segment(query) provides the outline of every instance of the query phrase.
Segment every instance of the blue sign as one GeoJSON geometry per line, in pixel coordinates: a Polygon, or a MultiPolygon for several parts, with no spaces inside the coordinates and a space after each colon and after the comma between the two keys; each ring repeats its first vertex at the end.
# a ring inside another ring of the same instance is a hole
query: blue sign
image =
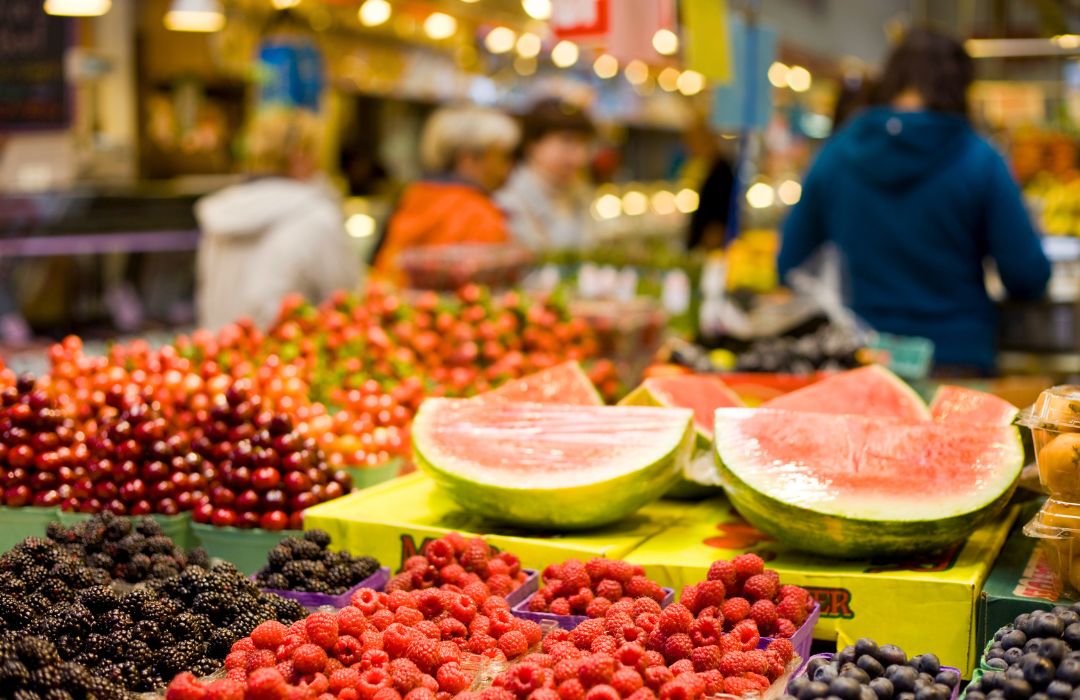
{"type": "Polygon", "coordinates": [[[757,25],[747,25],[740,16],[733,13],[729,18],[729,29],[733,61],[731,82],[713,87],[713,99],[711,122],[716,129],[723,131],[751,129],[763,129],[767,126],[772,110],[772,87],[768,80],[768,71],[776,56],[777,39],[775,30],[757,25]]]}
{"type": "Polygon", "coordinates": [[[258,59],[260,68],[259,85],[259,106],[277,106],[305,108],[317,112],[324,84],[322,55],[316,46],[301,37],[268,38],[260,47],[258,59]]]}

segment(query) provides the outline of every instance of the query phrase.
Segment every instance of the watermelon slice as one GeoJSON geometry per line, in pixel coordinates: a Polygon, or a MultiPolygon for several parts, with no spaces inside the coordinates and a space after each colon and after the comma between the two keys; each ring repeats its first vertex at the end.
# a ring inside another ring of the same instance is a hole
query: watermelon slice
{"type": "Polygon", "coordinates": [[[497,388],[478,395],[473,399],[485,401],[527,401],[541,403],[557,403],[588,406],[604,405],[604,401],[595,387],[577,361],[567,361],[521,378],[508,381],[497,388]]]}
{"type": "Polygon", "coordinates": [[[761,408],[781,409],[822,413],[873,416],[887,416],[914,421],[930,419],[930,414],[926,405],[914,390],[886,368],[876,365],[872,365],[831,376],[806,387],[765,402],[761,408]]]}
{"type": "Polygon", "coordinates": [[[1000,420],[983,423],[947,416],[941,421],[911,421],[888,417],[815,413],[776,409],[722,409],[717,411],[715,437],[717,460],[724,489],[740,513],[761,530],[794,547],[826,556],[849,558],[883,555],[893,556],[937,550],[967,538],[981,524],[995,516],[1009,500],[1025,460],[1017,428],[1000,420]]]}
{"type": "Polygon", "coordinates": [[[684,467],[693,446],[692,414],[691,410],[641,407],[578,406],[524,402],[486,402],[469,399],[425,399],[413,422],[412,433],[415,461],[462,508],[495,520],[527,528],[557,531],[595,527],[619,520],[663,494],[684,467]]]}
{"type": "Polygon", "coordinates": [[[991,394],[959,386],[944,385],[939,387],[930,406],[932,419],[936,421],[953,422],[972,422],[1005,425],[1011,424],[1017,416],[1019,410],[1010,403],[991,394]]]}

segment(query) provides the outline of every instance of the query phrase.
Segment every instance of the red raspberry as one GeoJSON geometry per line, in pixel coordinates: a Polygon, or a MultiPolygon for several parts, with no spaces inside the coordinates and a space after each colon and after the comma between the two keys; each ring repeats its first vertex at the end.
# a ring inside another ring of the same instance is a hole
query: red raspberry
{"type": "Polygon", "coordinates": [[[387,669],[379,668],[371,668],[364,671],[360,676],[357,688],[360,692],[362,697],[367,698],[373,697],[377,692],[383,688],[390,687],[393,682],[389,674],[387,669]]]}
{"type": "Polygon", "coordinates": [[[477,654],[483,654],[497,648],[497,640],[486,634],[473,634],[467,643],[466,647],[470,653],[477,654]]]}
{"type": "Polygon", "coordinates": [[[305,620],[305,629],[309,640],[325,649],[332,649],[337,640],[338,636],[338,622],[335,614],[329,613],[313,613],[305,620]]]}
{"type": "Polygon", "coordinates": [[[325,668],[327,660],[327,656],[325,650],[317,644],[303,644],[295,650],[292,656],[292,661],[297,672],[303,674],[319,672],[325,668]]]}
{"type": "Polygon", "coordinates": [[[641,613],[636,616],[634,620],[635,625],[647,632],[647,633],[656,630],[659,623],[659,613],[641,613]]]}
{"type": "Polygon", "coordinates": [[[459,558],[459,563],[463,566],[466,571],[477,573],[484,579],[488,574],[488,562],[490,558],[490,549],[486,543],[479,539],[474,538],[469,541],[459,558]]]}
{"type": "Polygon", "coordinates": [[[763,693],[767,691],[771,685],[769,681],[766,677],[759,674],[752,673],[748,673],[743,677],[753,682],[756,686],[759,692],[763,693]]]}
{"type": "Polygon", "coordinates": [[[390,662],[386,669],[393,686],[401,693],[406,693],[416,687],[420,687],[423,673],[416,663],[409,659],[397,659],[390,662]]]}
{"type": "Polygon", "coordinates": [[[543,636],[543,632],[538,624],[532,621],[514,618],[513,630],[522,633],[525,637],[530,647],[540,643],[543,636]]]}
{"type": "Polygon", "coordinates": [[[490,628],[490,633],[494,636],[499,637],[513,629],[515,619],[509,609],[495,609],[488,615],[491,621],[490,628]]]}
{"type": "Polygon", "coordinates": [[[371,627],[364,613],[358,608],[350,605],[338,611],[337,616],[338,630],[340,635],[348,635],[359,638],[363,632],[371,628],[371,627]]]}
{"type": "Polygon", "coordinates": [[[368,631],[363,634],[360,639],[364,649],[364,651],[373,650],[383,650],[383,634],[377,631],[368,631]]]}
{"type": "Polygon", "coordinates": [[[436,539],[428,542],[422,549],[423,553],[429,564],[437,568],[441,568],[455,562],[455,551],[453,545],[445,539],[436,539]]]}
{"type": "Polygon", "coordinates": [[[486,584],[493,595],[503,597],[510,594],[516,587],[517,583],[506,574],[493,574],[487,579],[486,584]]]}
{"type": "Polygon", "coordinates": [[[274,666],[277,660],[273,651],[263,649],[247,653],[246,667],[249,672],[259,668],[271,667],[274,666]]]}
{"type": "Polygon", "coordinates": [[[758,686],[752,680],[740,677],[726,677],[724,683],[724,693],[740,697],[760,692],[758,686]]]}
{"type": "Polygon", "coordinates": [[[532,692],[529,696],[528,700],[560,700],[560,697],[554,688],[541,688],[532,692]]]}
{"type": "Polygon", "coordinates": [[[748,669],[747,665],[746,652],[740,651],[728,651],[722,655],[717,669],[726,677],[738,676],[747,671],[748,669]]]}
{"type": "Polygon", "coordinates": [[[594,582],[598,582],[604,578],[608,578],[608,572],[610,561],[602,558],[593,558],[585,563],[586,571],[590,578],[594,582]]]}
{"type": "Polygon", "coordinates": [[[572,559],[565,562],[559,571],[558,579],[562,581],[564,586],[569,590],[576,591],[583,588],[590,589],[592,586],[592,579],[586,565],[579,561],[572,559]]]}
{"type": "Polygon", "coordinates": [[[180,674],[173,679],[166,692],[166,700],[203,700],[206,696],[206,690],[191,672],[186,672],[180,674]]]}
{"type": "Polygon", "coordinates": [[[590,653],[600,653],[610,655],[614,655],[619,643],[614,637],[605,634],[595,637],[590,646],[590,653]]]}
{"type": "Polygon", "coordinates": [[[617,650],[615,655],[617,660],[624,666],[632,668],[637,668],[646,651],[644,647],[639,643],[623,643],[617,650]]]}
{"type": "Polygon", "coordinates": [[[414,626],[425,619],[424,615],[420,610],[411,607],[401,606],[394,613],[394,622],[410,627],[414,626]]]}
{"type": "Polygon", "coordinates": [[[599,684],[589,689],[585,696],[587,700],[621,700],[620,696],[618,691],[610,685],[604,684],[599,684]]]}
{"type": "Polygon", "coordinates": [[[503,688],[492,687],[483,690],[479,694],[479,700],[514,700],[515,696],[509,691],[503,688]]]}
{"type": "Polygon", "coordinates": [[[628,625],[633,625],[633,621],[629,614],[618,612],[609,612],[604,619],[604,629],[607,634],[613,636],[620,634],[623,628],[628,625]]]}
{"type": "Polygon", "coordinates": [[[367,649],[362,653],[360,661],[361,670],[365,671],[371,668],[383,668],[389,664],[390,659],[386,652],[380,649],[375,649],[367,649]]]}
{"type": "Polygon", "coordinates": [[[790,639],[798,630],[794,623],[786,619],[782,618],[777,621],[777,631],[774,635],[779,638],[790,639]]]}
{"type": "Polygon", "coordinates": [[[502,635],[498,640],[498,648],[503,652],[507,659],[511,660],[524,655],[528,650],[528,642],[524,634],[516,630],[512,630],[502,635]]]}
{"type": "Polygon", "coordinates": [[[736,625],[732,631],[733,636],[740,642],[744,651],[755,649],[760,641],[760,635],[756,625],[752,620],[743,620],[736,625]]]}
{"type": "Polygon", "coordinates": [[[775,628],[778,618],[776,606],[770,600],[757,600],[751,607],[749,616],[756,624],[760,633],[767,635],[775,628]]]}
{"type": "Polygon", "coordinates": [[[777,591],[777,586],[773,579],[763,574],[759,574],[749,578],[744,582],[742,591],[744,596],[751,600],[766,600],[770,601],[775,598],[777,591]]]}
{"type": "Polygon", "coordinates": [[[809,602],[811,597],[808,591],[800,586],[790,585],[782,585],[779,590],[779,595],[782,599],[791,597],[796,599],[803,603],[809,602]]]}
{"type": "Polygon", "coordinates": [[[732,563],[734,564],[738,581],[743,582],[755,575],[764,573],[764,560],[758,555],[751,553],[736,556],[732,563]]]}
{"type": "MultiPolygon", "coordinates": [[[[372,700],[401,700],[402,696],[394,688],[387,687],[379,689],[372,697],[372,700]]],[[[319,700],[323,700],[321,697],[319,700]]]]}
{"type": "Polygon", "coordinates": [[[406,652],[406,657],[415,663],[420,669],[426,673],[432,672],[437,668],[439,655],[437,642],[427,637],[416,637],[410,644],[406,652]]]}
{"type": "Polygon", "coordinates": [[[612,604],[607,615],[615,615],[617,614],[632,615],[634,608],[634,600],[624,597],[612,604]]]}
{"type": "Polygon", "coordinates": [[[348,668],[343,668],[330,674],[328,680],[330,690],[336,694],[345,688],[354,688],[359,684],[360,678],[360,673],[356,669],[348,668]]]}
{"type": "Polygon", "coordinates": [[[387,627],[383,634],[383,649],[393,658],[398,658],[404,656],[414,636],[414,631],[398,623],[395,623],[387,627]]]}
{"type": "Polygon", "coordinates": [[[693,644],[697,647],[712,645],[718,645],[722,634],[722,622],[716,618],[704,617],[695,620],[691,625],[690,632],[690,637],[693,644]]]}
{"type": "Polygon", "coordinates": [[[621,584],[627,584],[634,576],[637,573],[634,566],[626,561],[618,560],[611,560],[608,565],[606,577],[614,580],[621,584]]]}
{"type": "Polygon", "coordinates": [[[627,583],[625,587],[626,594],[632,598],[649,597],[653,590],[653,582],[644,576],[633,576],[627,583]]]}
{"type": "Polygon", "coordinates": [[[623,668],[615,672],[610,683],[612,687],[616,689],[621,696],[626,697],[630,695],[645,684],[640,674],[631,668],[623,668]]]}
{"type": "Polygon", "coordinates": [[[591,654],[581,661],[578,671],[579,678],[585,687],[591,687],[596,685],[609,683],[615,671],[615,662],[613,657],[599,654],[591,654]]]}
{"type": "Polygon", "coordinates": [[[556,644],[562,642],[568,642],[570,639],[570,632],[561,628],[556,628],[548,633],[543,639],[542,646],[544,653],[552,653],[551,648],[556,644]]]}
{"type": "Polygon", "coordinates": [[[612,579],[602,579],[596,586],[596,595],[612,601],[617,601],[623,596],[623,590],[622,586],[619,582],[612,579]]]}
{"type": "Polygon", "coordinates": [[[681,659],[670,665],[670,668],[673,674],[677,677],[681,675],[694,672],[693,662],[689,659],[681,659]]]}
{"type": "Polygon", "coordinates": [[[640,666],[643,668],[647,668],[657,666],[665,666],[665,661],[662,654],[656,651],[647,650],[641,659],[640,666]]]}
{"type": "Polygon", "coordinates": [[[248,652],[255,651],[257,648],[250,637],[244,637],[233,644],[231,651],[243,651],[248,652]]]}
{"type": "Polygon", "coordinates": [[[603,620],[591,619],[583,622],[571,631],[570,639],[578,649],[590,649],[593,638],[605,632],[603,620]]]}
{"type": "Polygon", "coordinates": [[[436,700],[436,694],[427,688],[422,687],[416,688],[410,691],[404,696],[405,700],[436,700]]]}
{"type": "Polygon", "coordinates": [[[239,681],[223,678],[215,681],[207,686],[206,700],[244,700],[244,683],[239,681]]]}
{"type": "Polygon", "coordinates": [[[705,695],[716,695],[723,692],[724,678],[720,671],[716,670],[710,670],[699,674],[705,683],[705,695]]]}
{"type": "Polygon", "coordinates": [[[662,700],[693,700],[702,696],[705,690],[705,682],[701,677],[694,673],[685,673],[678,676],[675,681],[662,688],[659,695],[662,700]]]}
{"type": "Polygon", "coordinates": [[[549,604],[543,595],[536,594],[531,596],[528,601],[528,608],[530,612],[548,612],[549,604]]]}
{"type": "Polygon", "coordinates": [[[448,640],[459,638],[463,638],[468,636],[468,628],[460,621],[452,617],[445,617],[437,623],[441,639],[448,640]]]}
{"type": "Polygon", "coordinates": [[[549,610],[552,614],[561,615],[568,615],[572,614],[572,608],[569,602],[566,598],[557,598],[552,600],[549,606],[549,610]]]}
{"type": "Polygon", "coordinates": [[[376,629],[383,632],[389,625],[393,623],[394,614],[387,609],[382,609],[370,616],[369,620],[376,629]]]}
{"type": "Polygon", "coordinates": [[[691,658],[695,671],[702,672],[717,669],[719,668],[722,653],[719,647],[714,645],[709,645],[696,648],[692,651],[691,658]]]}
{"type": "Polygon", "coordinates": [[[383,607],[380,594],[372,589],[368,588],[362,588],[352,594],[350,601],[351,605],[366,615],[370,615],[383,607]]]}
{"type": "Polygon", "coordinates": [[[722,560],[713,562],[707,574],[707,580],[714,580],[722,582],[727,590],[734,590],[738,580],[736,567],[733,562],[722,560]]]}
{"type": "Polygon", "coordinates": [[[277,621],[267,621],[260,624],[252,631],[250,636],[252,641],[257,648],[274,650],[281,644],[288,627],[277,621]]]}
{"type": "Polygon", "coordinates": [[[462,593],[473,599],[474,603],[478,606],[490,597],[490,592],[485,584],[481,582],[475,582],[465,585],[462,589],[462,593]]]}
{"type": "Polygon", "coordinates": [[[391,577],[385,586],[385,591],[388,593],[413,590],[413,575],[407,570],[391,577]]]}
{"type": "Polygon", "coordinates": [[[700,611],[701,607],[698,603],[697,597],[698,595],[698,584],[692,584],[684,587],[680,593],[679,598],[679,602],[693,613],[696,614],[700,611]]]}
{"type": "Polygon", "coordinates": [[[763,675],[768,672],[769,664],[768,658],[763,650],[754,649],[746,652],[746,657],[747,671],[753,673],[763,675]]]}
{"type": "Polygon", "coordinates": [[[360,641],[353,637],[348,635],[344,635],[339,637],[332,650],[332,655],[339,660],[345,665],[351,665],[360,661],[363,653],[363,646],[360,641]]]}
{"type": "Polygon", "coordinates": [[[245,700],[286,700],[288,693],[288,688],[285,680],[276,669],[265,668],[257,670],[250,675],[247,680],[245,694],[245,700]]]}
{"type": "Polygon", "coordinates": [[[585,700],[586,694],[585,690],[580,680],[574,678],[563,681],[559,684],[557,691],[561,700],[585,700]]]}
{"type": "Polygon", "coordinates": [[[472,679],[469,674],[462,670],[459,664],[453,663],[449,663],[444,665],[438,669],[436,677],[440,690],[454,694],[468,689],[472,683],[472,679]]]}
{"type": "MultiPolygon", "coordinates": [[[[278,663],[275,667],[286,681],[291,681],[296,674],[293,664],[289,659],[278,663]]],[[[329,667],[329,660],[328,662],[328,669],[329,667]]]]}
{"type": "Polygon", "coordinates": [[[576,594],[569,596],[568,601],[573,612],[577,614],[584,614],[589,605],[595,597],[592,591],[587,588],[581,588],[576,594]]]}
{"type": "Polygon", "coordinates": [[[455,555],[459,555],[463,552],[469,541],[465,536],[458,532],[453,531],[443,536],[443,539],[450,543],[454,549],[455,555]]]}
{"type": "Polygon", "coordinates": [[[604,597],[598,597],[590,601],[584,612],[588,616],[592,618],[600,618],[605,616],[610,609],[612,602],[608,599],[604,597]]]}
{"type": "Polygon", "coordinates": [[[732,627],[739,622],[747,618],[752,604],[744,598],[736,597],[727,599],[720,607],[720,611],[727,627],[732,627]]]}
{"type": "Polygon", "coordinates": [[[232,651],[226,657],[224,663],[226,670],[238,669],[242,669],[246,671],[247,658],[248,652],[240,651],[232,651]]]}
{"type": "Polygon", "coordinates": [[[639,598],[633,601],[632,615],[636,617],[645,613],[658,615],[661,611],[661,607],[658,601],[650,598],[639,598]]]}
{"type": "Polygon", "coordinates": [[[769,668],[765,676],[771,680],[775,680],[784,674],[787,666],[775,652],[767,651],[766,654],[769,664],[769,668]]]}
{"type": "Polygon", "coordinates": [[[498,553],[495,558],[503,562],[507,565],[509,575],[516,577],[521,571],[521,563],[517,555],[507,551],[503,551],[498,553]]]}
{"type": "Polygon", "coordinates": [[[734,651],[742,651],[742,642],[733,634],[726,634],[721,637],[719,645],[724,656],[734,651]]]}
{"type": "Polygon", "coordinates": [[[693,650],[693,645],[688,635],[684,633],[678,633],[668,637],[665,643],[663,653],[668,663],[671,664],[679,660],[689,658],[693,650]]]}
{"type": "Polygon", "coordinates": [[[719,607],[723,604],[726,594],[726,588],[721,581],[707,580],[698,584],[697,599],[699,610],[708,607],[719,607]]]}
{"type": "Polygon", "coordinates": [[[805,621],[808,616],[805,603],[801,602],[795,597],[784,597],[776,609],[777,615],[782,618],[789,620],[797,626],[801,625],[805,621]]]}
{"type": "Polygon", "coordinates": [[[461,649],[459,645],[462,642],[440,642],[438,645],[439,666],[448,663],[459,662],[461,658],[461,649]]]}
{"type": "Polygon", "coordinates": [[[688,632],[693,621],[694,617],[690,610],[680,603],[676,603],[669,606],[661,611],[659,618],[659,628],[665,635],[669,635],[688,632]]]}
{"type": "Polygon", "coordinates": [[[650,632],[646,640],[646,647],[648,650],[662,652],[668,636],[662,633],[658,628],[650,632]]]}
{"type": "Polygon", "coordinates": [[[645,684],[651,689],[658,692],[663,686],[673,680],[674,674],[665,666],[651,666],[646,669],[643,676],[645,684]]]}

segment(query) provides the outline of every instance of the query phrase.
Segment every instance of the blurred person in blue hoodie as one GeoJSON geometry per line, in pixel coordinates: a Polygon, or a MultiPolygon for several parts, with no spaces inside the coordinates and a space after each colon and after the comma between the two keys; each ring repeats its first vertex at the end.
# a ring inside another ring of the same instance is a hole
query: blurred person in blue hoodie
{"type": "Polygon", "coordinates": [[[820,247],[829,243],[841,253],[852,310],[877,331],[933,340],[938,371],[972,374],[991,374],[995,369],[997,313],[985,287],[984,263],[991,258],[1010,297],[1030,300],[1042,296],[1050,276],[1050,266],[1008,167],[997,151],[974,131],[969,120],[967,94],[974,75],[973,62],[959,42],[928,29],[912,30],[890,56],[876,91],[874,105],[851,118],[825,145],[805,179],[802,196],[785,223],[778,265],[781,277],[810,259],[820,247]]]}

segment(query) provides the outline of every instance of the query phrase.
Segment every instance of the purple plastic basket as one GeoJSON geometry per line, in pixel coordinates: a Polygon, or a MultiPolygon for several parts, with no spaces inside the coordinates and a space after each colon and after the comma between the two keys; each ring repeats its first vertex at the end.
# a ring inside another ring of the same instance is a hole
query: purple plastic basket
{"type": "MultiPolygon", "coordinates": [[[[810,655],[813,637],[813,631],[820,617],[820,604],[816,602],[814,607],[804,622],[790,639],[793,645],[796,655],[805,660],[807,660],[810,655]]],[[[760,649],[765,649],[769,643],[776,639],[773,637],[761,637],[758,647],[760,649]]]]}
{"type": "MultiPolygon", "coordinates": [[[[586,615],[561,615],[545,612],[533,612],[528,609],[529,603],[536,591],[516,604],[512,605],[512,612],[515,617],[539,623],[546,622],[553,622],[563,629],[572,630],[578,625],[590,618],[586,615]]],[[[665,595],[661,604],[662,608],[671,604],[674,600],[674,589],[663,588],[665,595]]]]}
{"type": "MultiPolygon", "coordinates": [[[[804,660],[803,664],[796,673],[792,676],[791,681],[799,677],[805,675],[806,669],[812,659],[819,658],[825,659],[830,661],[835,657],[835,653],[823,653],[814,655],[804,660]]],[[[961,682],[958,682],[952,691],[951,700],[958,700],[961,682]]],[[[954,667],[942,665],[940,669],[956,672],[958,680],[962,679],[959,669],[954,667]]]]}
{"type": "MultiPolygon", "coordinates": [[[[370,588],[381,592],[390,578],[390,569],[386,567],[380,567],[374,574],[350,588],[340,595],[331,595],[321,593],[261,588],[265,592],[297,601],[310,611],[326,606],[341,609],[346,607],[350,604],[352,595],[362,588],[370,588]]],[[[255,580],[254,574],[250,579],[255,580]]]]}
{"type": "Polygon", "coordinates": [[[538,570],[528,569],[523,569],[527,576],[520,586],[505,597],[511,608],[528,599],[539,589],[540,574],[538,570]]]}

